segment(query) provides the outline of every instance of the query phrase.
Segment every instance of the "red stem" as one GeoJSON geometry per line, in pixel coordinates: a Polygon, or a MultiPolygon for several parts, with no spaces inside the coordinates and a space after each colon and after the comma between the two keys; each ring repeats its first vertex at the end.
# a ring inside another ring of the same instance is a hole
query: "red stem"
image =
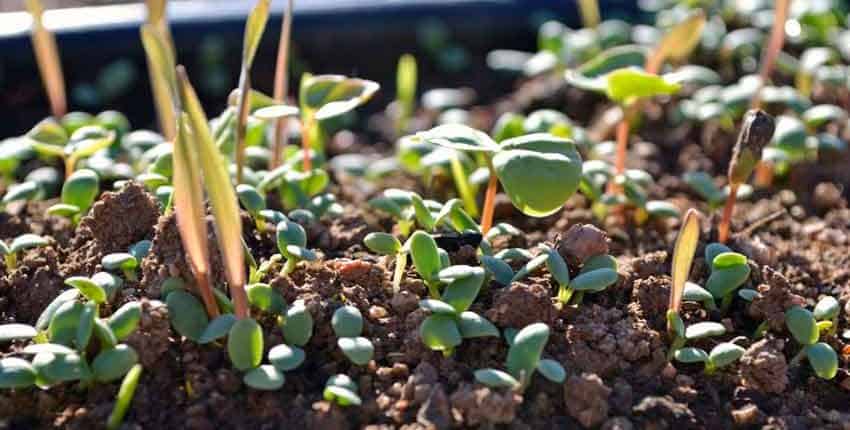
{"type": "Polygon", "coordinates": [[[721,221],[718,227],[718,241],[724,244],[728,241],[730,230],[731,219],[736,201],[736,199],[738,184],[730,184],[730,190],[724,208],[721,221]]]}
{"type": "Polygon", "coordinates": [[[488,232],[492,225],[493,220],[495,199],[498,188],[498,179],[491,165],[490,168],[490,175],[486,191],[484,205],[481,220],[481,228],[482,234],[486,234],[488,232]]]}

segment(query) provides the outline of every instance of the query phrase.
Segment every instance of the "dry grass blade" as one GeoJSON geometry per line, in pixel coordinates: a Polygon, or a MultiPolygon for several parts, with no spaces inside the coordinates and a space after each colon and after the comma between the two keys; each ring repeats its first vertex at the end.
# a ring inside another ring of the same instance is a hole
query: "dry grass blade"
{"type": "Polygon", "coordinates": [[[212,317],[216,317],[219,312],[209,281],[209,266],[208,243],[203,196],[203,192],[199,164],[196,153],[189,148],[190,135],[186,125],[187,118],[184,113],[178,122],[179,132],[173,146],[173,184],[174,188],[173,197],[173,204],[182,243],[192,267],[200,293],[208,314],[212,317]]]}
{"type": "Polygon", "coordinates": [[[66,93],[64,79],[58,49],[55,37],[43,24],[42,18],[44,10],[40,0],[26,0],[26,6],[33,19],[31,37],[34,51],[41,76],[51,107],[52,115],[57,118],[62,117],[67,111],[66,93]]]}
{"type": "Polygon", "coordinates": [[[690,208],[684,216],[681,228],[675,243],[671,270],[672,278],[672,286],[668,308],[668,312],[672,311],[678,312],[680,308],[683,291],[689,274],[696,249],[698,244],[700,234],[699,211],[690,208]]]}
{"type": "Polygon", "coordinates": [[[217,236],[224,262],[236,316],[241,319],[248,316],[247,298],[244,288],[245,284],[244,251],[242,245],[241,219],[236,194],[223,158],[211,135],[206,115],[183,67],[177,66],[177,76],[179,97],[184,110],[187,114],[193,139],[214,217],[217,236]]]}
{"type": "Polygon", "coordinates": [[[147,59],[152,89],[162,132],[167,140],[174,141],[176,137],[176,122],[174,107],[172,102],[174,93],[176,89],[176,80],[174,74],[174,58],[169,49],[164,34],[152,24],[144,24],[141,29],[141,36],[147,59]]]}
{"type": "MultiPolygon", "coordinates": [[[[281,31],[276,62],[274,86],[274,100],[280,104],[284,104],[288,89],[289,47],[290,43],[294,2],[293,0],[289,0],[281,26],[281,31]]],[[[270,171],[280,165],[284,143],[285,127],[289,120],[285,118],[280,118],[275,121],[275,129],[273,141],[273,149],[270,164],[270,171]]]]}
{"type": "Polygon", "coordinates": [[[579,0],[580,11],[583,25],[586,28],[596,28],[600,22],[600,14],[597,0],[579,0]]]}
{"type": "Polygon", "coordinates": [[[245,152],[245,130],[250,107],[249,102],[251,84],[250,79],[250,72],[252,64],[269,16],[269,0],[259,0],[251,12],[246,22],[243,45],[243,53],[239,89],[239,95],[236,132],[236,179],[239,184],[242,180],[245,152]]]}
{"type": "Polygon", "coordinates": [[[705,12],[699,10],[672,28],[659,43],[656,47],[653,53],[647,60],[645,70],[650,73],[658,74],[665,61],[672,59],[678,61],[685,59],[698,45],[706,20],[705,12]]]}

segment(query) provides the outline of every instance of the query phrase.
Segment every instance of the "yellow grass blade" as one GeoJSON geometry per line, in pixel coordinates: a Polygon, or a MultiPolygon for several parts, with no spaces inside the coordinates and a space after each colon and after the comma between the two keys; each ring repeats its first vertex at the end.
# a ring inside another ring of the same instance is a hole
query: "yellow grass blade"
{"type": "Polygon", "coordinates": [[[673,27],[663,38],[656,47],[653,53],[647,60],[646,71],[655,74],[659,73],[664,63],[668,60],[682,61],[695,49],[699,42],[706,20],[705,14],[702,10],[698,10],[684,20],[673,27]]]}
{"type": "Polygon", "coordinates": [[[182,243],[187,255],[197,282],[197,286],[208,313],[212,317],[218,316],[218,308],[209,283],[209,267],[208,242],[203,194],[198,157],[195,151],[190,148],[189,143],[191,137],[187,126],[188,118],[184,113],[178,124],[179,132],[173,146],[173,184],[174,188],[173,197],[173,204],[182,243]]]}
{"type": "MultiPolygon", "coordinates": [[[[294,0],[289,0],[281,26],[281,30],[275,69],[274,90],[274,99],[279,104],[284,104],[288,89],[289,45],[290,45],[294,0]]],[[[284,143],[285,127],[289,120],[285,118],[278,118],[275,122],[275,131],[273,141],[273,146],[269,169],[272,170],[280,165],[284,143]]]]}
{"type": "Polygon", "coordinates": [[[43,25],[42,18],[44,10],[40,0],[26,0],[26,6],[33,19],[31,38],[37,62],[43,83],[50,103],[52,115],[57,118],[61,118],[67,111],[67,106],[65,84],[57,45],[54,34],[43,25]]]}
{"type": "Polygon", "coordinates": [[[176,80],[174,74],[175,59],[170,50],[165,36],[158,26],[149,23],[143,25],[141,29],[141,36],[147,59],[152,91],[161,129],[167,141],[174,141],[177,132],[175,128],[176,120],[173,104],[174,94],[176,90],[176,80]]]}
{"type": "Polygon", "coordinates": [[[250,72],[252,64],[269,16],[269,0],[259,0],[251,12],[246,22],[243,44],[243,55],[239,87],[240,93],[238,106],[236,133],[236,181],[241,183],[245,156],[245,129],[249,111],[248,96],[250,92],[250,72]]]}
{"type": "Polygon", "coordinates": [[[674,247],[671,271],[672,277],[672,285],[668,310],[678,312],[680,308],[683,291],[689,274],[696,249],[698,244],[700,233],[699,212],[694,209],[689,209],[683,218],[683,222],[674,247]]]}
{"type": "Polygon", "coordinates": [[[218,241],[223,258],[236,316],[240,318],[248,316],[247,300],[244,288],[245,284],[244,252],[242,246],[242,226],[236,194],[224,160],[212,137],[208,124],[206,115],[183,67],[177,66],[178,91],[183,109],[188,115],[188,121],[192,132],[193,148],[197,154],[213,213],[218,241]]]}

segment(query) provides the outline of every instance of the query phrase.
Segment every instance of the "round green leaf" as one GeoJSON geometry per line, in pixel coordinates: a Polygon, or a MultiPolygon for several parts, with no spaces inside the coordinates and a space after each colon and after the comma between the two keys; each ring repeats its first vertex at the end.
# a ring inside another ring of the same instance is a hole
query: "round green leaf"
{"type": "Polygon", "coordinates": [[[340,348],[348,359],[357,365],[365,365],[370,361],[374,353],[374,347],[371,341],[364,337],[343,337],[338,339],[337,343],[340,348]]]}
{"type": "Polygon", "coordinates": [[[25,388],[34,385],[36,380],[36,371],[30,363],[22,359],[14,357],[0,358],[0,389],[6,389],[25,388]]]}
{"type": "Polygon", "coordinates": [[[724,325],[713,321],[705,321],[689,325],[685,331],[685,338],[689,340],[699,339],[707,337],[719,336],[726,333],[726,329],[724,325]]]}
{"type": "Polygon", "coordinates": [[[97,196],[99,189],[99,179],[97,175],[94,171],[87,169],[82,169],[74,172],[65,182],[62,188],[61,197],[62,204],[72,205],[78,207],[80,212],[85,212],[91,205],[97,196]]]}
{"type": "Polygon", "coordinates": [[[12,253],[17,253],[23,250],[47,245],[49,242],[48,240],[40,236],[33,234],[24,234],[15,238],[12,242],[9,248],[12,253]]]}
{"type": "Polygon", "coordinates": [[[256,118],[264,120],[271,120],[299,115],[299,110],[297,107],[286,105],[273,105],[271,106],[267,106],[256,110],[251,114],[256,118]]]}
{"type": "Polygon", "coordinates": [[[250,318],[246,318],[236,321],[232,326],[228,335],[227,345],[228,355],[233,364],[238,370],[243,371],[257,367],[261,363],[263,352],[263,336],[262,329],[257,322],[250,318]]]}
{"type": "Polygon", "coordinates": [[[419,307],[424,310],[429,311],[435,314],[456,315],[457,313],[456,309],[449,304],[440,300],[432,299],[424,299],[419,302],[419,307]]]}
{"type": "Polygon", "coordinates": [[[348,305],[338,308],[334,313],[331,321],[333,329],[338,338],[356,337],[361,334],[363,327],[363,320],[361,312],[356,307],[348,305]]]}
{"type": "Polygon", "coordinates": [[[104,303],[107,297],[104,289],[90,279],[85,277],[76,276],[65,279],[65,284],[73,287],[79,290],[81,294],[90,300],[96,303],[104,303]]]}
{"type": "Polygon", "coordinates": [[[359,406],[362,402],[359,396],[354,391],[344,387],[332,385],[326,387],[323,393],[323,396],[325,400],[339,404],[341,406],[359,406]]]}
{"type": "Polygon", "coordinates": [[[108,325],[115,335],[118,340],[122,340],[129,336],[137,328],[141,318],[142,313],[141,304],[135,301],[127,303],[114,312],[110,317],[108,321],[108,325]]]}
{"type": "Polygon", "coordinates": [[[740,346],[730,342],[725,342],[717,345],[710,351],[709,358],[710,362],[717,368],[722,368],[738,360],[746,351],[746,349],[740,346]]]}
{"type": "MultiPolygon", "coordinates": [[[[475,268],[471,275],[455,279],[446,286],[440,299],[453,307],[457,313],[465,311],[471,306],[478,294],[484,279],[484,270],[480,268],[475,268]]],[[[442,274],[447,270],[453,269],[451,267],[440,272],[442,274]]]]}
{"type": "Polygon", "coordinates": [[[819,300],[814,309],[813,316],[818,320],[830,320],[836,317],[840,310],[840,304],[833,296],[825,296],[819,300]]]}
{"type": "Polygon", "coordinates": [[[606,268],[602,268],[579,274],[576,278],[573,279],[569,285],[571,288],[577,291],[581,291],[598,292],[617,282],[618,278],[618,273],[614,270],[606,268]]]}
{"type": "Polygon", "coordinates": [[[471,151],[494,152],[499,149],[498,144],[491,138],[487,134],[462,124],[445,124],[424,132],[420,132],[416,136],[424,142],[460,151],[471,151]]]}
{"type": "Polygon", "coordinates": [[[716,257],[717,256],[723,253],[732,252],[732,250],[726,246],[722,244],[718,243],[712,243],[707,245],[704,252],[705,254],[705,261],[710,263],[713,262],[716,257]]]}
{"type": "Polygon", "coordinates": [[[548,359],[542,359],[538,364],[537,369],[544,377],[553,382],[561,384],[566,379],[566,371],[560,363],[554,360],[548,359]]]}
{"type": "Polygon", "coordinates": [[[373,252],[383,255],[393,255],[401,251],[402,245],[393,235],[381,232],[374,232],[367,235],[364,239],[364,244],[373,252]]]}
{"type": "Polygon", "coordinates": [[[236,188],[238,198],[247,211],[252,214],[256,214],[260,211],[266,209],[266,204],[264,196],[259,193],[253,186],[245,184],[239,184],[236,188]]]}
{"type": "Polygon", "coordinates": [[[92,364],[92,371],[96,379],[100,382],[111,382],[121,378],[138,362],[138,355],[134,349],[124,344],[118,344],[115,348],[103,351],[96,357],[92,364]]]}
{"type": "Polygon", "coordinates": [[[203,344],[209,343],[224,337],[228,334],[237,320],[235,316],[229,312],[221,315],[210,322],[198,339],[198,343],[203,344]]]}
{"type": "Polygon", "coordinates": [[[76,338],[77,327],[85,307],[81,302],[70,301],[62,304],[56,311],[51,319],[48,329],[47,328],[48,337],[52,342],[70,346],[76,338]]]}
{"type": "Polygon", "coordinates": [[[270,365],[262,365],[251,370],[244,375],[243,382],[248,386],[257,390],[274,391],[279,389],[284,385],[285,379],[285,375],[278,369],[274,366],[270,365]]]}
{"type": "Polygon", "coordinates": [[[694,301],[698,302],[713,301],[714,298],[709,291],[696,284],[692,282],[686,282],[683,290],[682,299],[688,301],[694,301]]]}
{"type": "Polygon", "coordinates": [[[475,371],[474,374],[476,381],[492,388],[514,388],[519,387],[520,383],[512,376],[506,372],[496,369],[487,368],[489,369],[480,369],[475,371]]]}
{"type": "Polygon", "coordinates": [[[287,310],[283,330],[283,335],[287,343],[302,346],[306,345],[309,341],[313,331],[313,318],[309,312],[301,301],[297,301],[287,310]]]}
{"type": "Polygon", "coordinates": [[[502,260],[488,255],[482,255],[480,258],[482,264],[487,271],[492,275],[494,280],[503,286],[509,286],[514,276],[511,266],[506,263],[502,260]]]}
{"type": "Polygon", "coordinates": [[[818,342],[806,347],[806,354],[809,362],[818,377],[828,380],[834,378],[837,373],[838,367],[838,360],[836,352],[827,344],[823,342],[818,342]]]}
{"type": "Polygon", "coordinates": [[[748,278],[750,273],[750,265],[744,264],[721,269],[714,270],[706,283],[706,289],[717,299],[721,298],[731,293],[736,289],[745,283],[748,278]]]}
{"type": "Polygon", "coordinates": [[[414,266],[419,274],[424,280],[429,281],[435,279],[441,267],[437,244],[431,236],[423,231],[415,231],[408,240],[406,246],[409,250],[413,260],[414,266]]]}
{"type": "Polygon", "coordinates": [[[277,314],[282,314],[285,309],[285,304],[284,299],[280,292],[276,290],[269,285],[264,283],[249,284],[246,288],[247,295],[250,304],[260,310],[277,314]]]}
{"type": "Polygon", "coordinates": [[[786,325],[793,336],[798,342],[804,345],[811,345],[817,342],[819,337],[819,333],[814,315],[809,311],[799,306],[795,306],[785,312],[785,317],[786,325]]]}
{"type": "Polygon", "coordinates": [[[97,306],[93,303],[89,302],[84,305],[83,311],[80,315],[79,322],[77,326],[75,342],[79,351],[85,351],[91,338],[94,328],[97,310],[97,306]]]}
{"type": "Polygon", "coordinates": [[[38,335],[38,331],[34,327],[24,324],[13,323],[7,324],[0,325],[0,342],[6,342],[19,339],[30,339],[35,337],[38,335]]]}
{"type": "Polygon", "coordinates": [[[196,341],[200,338],[209,323],[209,319],[203,306],[194,296],[183,290],[176,290],[167,295],[166,302],[168,309],[169,316],[172,325],[179,334],[191,340],[196,341]]]}
{"type": "Polygon", "coordinates": [[[94,335],[99,340],[101,349],[107,349],[115,347],[118,343],[118,339],[106,320],[97,317],[94,321],[94,335]]]}
{"type": "Polygon", "coordinates": [[[441,351],[450,351],[462,343],[462,337],[454,317],[449,315],[441,314],[433,314],[426,318],[421,325],[419,331],[421,337],[424,344],[432,350],[441,351]]]}
{"type": "Polygon", "coordinates": [[[465,311],[460,314],[457,323],[458,328],[463,338],[492,337],[499,337],[499,329],[487,319],[473,312],[465,311]]]}
{"type": "Polygon", "coordinates": [[[300,348],[284,344],[280,344],[270,349],[268,353],[268,358],[270,363],[283,372],[298,368],[304,361],[306,356],[304,351],[300,348]]]}
{"type": "Polygon", "coordinates": [[[517,333],[509,350],[506,362],[508,372],[527,384],[530,379],[540,360],[541,355],[548,341],[550,330],[546,324],[542,323],[535,323],[525,327],[517,333]]]}
{"type": "Polygon", "coordinates": [[[681,348],[675,351],[674,358],[678,361],[684,363],[693,363],[704,362],[708,361],[709,357],[707,353],[703,350],[698,348],[690,347],[684,347],[686,348],[681,348]]]}
{"type": "Polygon", "coordinates": [[[77,354],[77,351],[63,345],[51,343],[43,343],[39,344],[37,343],[35,344],[27,345],[22,352],[25,354],[29,354],[50,353],[58,355],[69,354],[77,354]]]}
{"type": "Polygon", "coordinates": [[[743,254],[732,252],[724,252],[715,256],[712,262],[712,270],[724,269],[747,264],[747,258],[743,254]]]}
{"type": "Polygon", "coordinates": [[[279,223],[276,230],[278,248],[282,254],[286,254],[286,245],[294,245],[300,247],[305,247],[307,242],[306,239],[306,234],[303,228],[298,224],[294,222],[286,220],[279,223]]]}
{"type": "Polygon", "coordinates": [[[33,359],[32,366],[35,370],[37,374],[36,383],[40,386],[44,387],[63,382],[78,380],[87,375],[83,362],[78,354],[55,354],[48,352],[37,353],[33,359]]]}

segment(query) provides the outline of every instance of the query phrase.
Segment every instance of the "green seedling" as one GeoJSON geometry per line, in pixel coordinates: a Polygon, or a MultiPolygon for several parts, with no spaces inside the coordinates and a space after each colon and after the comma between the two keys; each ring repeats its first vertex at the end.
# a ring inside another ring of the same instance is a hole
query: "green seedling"
{"type": "MultiPolygon", "coordinates": [[[[724,205],[729,197],[731,190],[729,186],[722,188],[718,187],[711,176],[704,172],[687,172],[682,177],[683,181],[705,200],[712,211],[717,209],[724,205]]],[[[751,196],[753,189],[748,183],[740,184],[736,192],[736,200],[740,200],[748,198],[751,196]]]]}
{"type": "Polygon", "coordinates": [[[397,110],[396,123],[396,134],[401,135],[408,129],[409,123],[414,113],[416,97],[417,81],[417,65],[415,57],[410,54],[404,54],[399,59],[396,75],[396,93],[397,93],[395,105],[397,110]]]}
{"type": "Polygon", "coordinates": [[[476,381],[494,388],[510,388],[522,392],[530,385],[534,373],[538,372],[551,382],[562,384],[566,377],[566,372],[561,364],[551,359],[542,359],[542,355],[549,338],[550,330],[546,324],[540,323],[534,323],[523,328],[509,341],[510,345],[506,362],[507,371],[498,370],[490,368],[477,370],[474,374],[476,381]]]}
{"type": "Polygon", "coordinates": [[[595,215],[600,219],[604,219],[613,208],[620,208],[626,205],[635,209],[634,216],[635,221],[639,226],[651,219],[677,218],[681,216],[679,209],[671,203],[661,200],[649,200],[647,188],[654,182],[652,176],[643,170],[629,169],[622,174],[617,175],[614,168],[610,164],[600,160],[587,160],[582,167],[583,171],[579,189],[584,195],[594,202],[592,208],[595,215]],[[605,192],[614,188],[623,189],[623,194],[605,192]]]}
{"type": "Polygon", "coordinates": [[[289,274],[294,271],[298,262],[303,260],[312,261],[317,258],[316,254],[312,251],[306,248],[307,242],[306,233],[300,225],[292,221],[287,220],[279,222],[276,229],[277,245],[281,255],[286,258],[286,261],[282,273],[289,274]]]}
{"type": "Polygon", "coordinates": [[[426,231],[433,231],[437,225],[438,212],[443,208],[438,202],[423,199],[420,195],[411,191],[391,188],[384,191],[382,195],[372,199],[368,202],[370,206],[392,216],[397,221],[397,228],[402,236],[409,235],[411,229],[417,224],[426,231]]]}
{"type": "Polygon", "coordinates": [[[818,377],[829,380],[836,376],[838,368],[838,361],[837,354],[827,342],[819,342],[821,328],[814,314],[806,309],[799,306],[795,306],[785,312],[786,326],[794,339],[803,347],[789,363],[795,367],[803,358],[807,359],[812,369],[818,377]]]}
{"type": "Polygon", "coordinates": [[[674,352],[674,357],[678,362],[687,363],[696,363],[700,362],[704,363],[704,372],[709,375],[714,373],[718,370],[731,364],[738,360],[746,351],[746,349],[732,342],[722,342],[713,347],[709,353],[702,349],[693,347],[685,347],[678,349],[674,352]]]}
{"type": "Polygon", "coordinates": [[[135,364],[127,373],[124,377],[117,393],[115,403],[106,424],[107,430],[116,430],[121,427],[124,417],[132,402],[143,369],[140,364],[135,364]]]}
{"type": "Polygon", "coordinates": [[[349,112],[368,101],[380,87],[378,83],[369,80],[350,78],[339,75],[322,75],[314,76],[306,73],[302,76],[299,93],[299,99],[302,123],[302,131],[303,171],[312,171],[312,164],[310,154],[310,148],[323,154],[324,144],[324,137],[320,122],[349,112]]]}
{"type": "Polygon", "coordinates": [[[750,110],[745,116],[741,127],[741,131],[734,147],[728,171],[729,192],[718,229],[718,239],[720,243],[726,243],[729,237],[730,225],[737,194],[738,188],[748,180],[761,157],[762,150],[767,146],[774,134],[775,124],[771,116],[760,110],[750,110]]]}
{"type": "Polygon", "coordinates": [[[391,234],[380,232],[374,232],[367,235],[364,239],[364,245],[371,251],[381,255],[395,256],[395,266],[392,283],[395,294],[400,290],[400,286],[407,263],[408,250],[403,247],[400,241],[391,234]]]}
{"type": "Polygon", "coordinates": [[[94,202],[98,195],[99,191],[100,181],[98,176],[94,171],[87,169],[82,169],[75,172],[68,177],[62,186],[61,199],[61,203],[56,204],[47,209],[47,214],[64,217],[70,219],[75,225],[85,215],[94,202]]]}
{"type": "Polygon", "coordinates": [[[741,254],[733,252],[727,246],[717,243],[712,243],[705,247],[705,262],[711,262],[711,273],[706,283],[705,290],[717,300],[721,300],[721,309],[724,313],[730,306],[738,288],[747,281],[751,270],[747,262],[747,257],[741,254]]]}
{"type": "Polygon", "coordinates": [[[266,224],[264,218],[260,215],[262,211],[266,210],[266,201],[264,196],[253,186],[245,184],[241,184],[236,187],[237,196],[242,205],[254,220],[258,231],[264,231],[266,224]]]}
{"type": "Polygon", "coordinates": [[[338,374],[329,378],[324,389],[323,396],[325,400],[336,404],[343,407],[352,406],[357,406],[361,405],[362,401],[358,394],[358,388],[356,383],[349,377],[343,374],[338,374]]]}
{"type": "Polygon", "coordinates": [[[813,311],[813,315],[818,322],[818,327],[821,332],[829,335],[833,335],[837,332],[838,320],[840,312],[840,304],[833,296],[823,296],[817,303],[813,311]]]}
{"type": "Polygon", "coordinates": [[[444,125],[416,135],[423,141],[459,151],[478,153],[485,158],[490,175],[481,220],[481,232],[485,235],[492,225],[496,191],[500,182],[516,208],[528,215],[538,217],[546,216],[556,212],[577,189],[581,174],[581,158],[572,141],[549,134],[539,133],[513,138],[497,143],[486,134],[463,125],[444,125]]]}
{"type": "Polygon", "coordinates": [[[690,209],[683,218],[682,225],[674,246],[671,268],[672,286],[666,315],[667,323],[667,330],[673,339],[673,344],[680,343],[685,334],[684,324],[679,313],[680,311],[682,298],[698,243],[700,233],[699,212],[694,209],[690,209]]]}
{"type": "Polygon", "coordinates": [[[138,278],[136,272],[139,266],[139,260],[130,253],[114,253],[104,256],[101,260],[101,264],[106,270],[113,271],[121,271],[127,280],[132,281],[136,281],[138,278]]]}
{"type": "Polygon", "coordinates": [[[65,164],[65,173],[66,181],[74,172],[77,164],[81,159],[90,157],[99,151],[107,148],[115,141],[117,136],[115,132],[100,125],[86,125],[77,129],[68,135],[65,128],[51,119],[47,119],[36,125],[27,135],[33,150],[44,156],[61,158],[65,164]]]}
{"type": "Polygon", "coordinates": [[[53,116],[59,118],[66,114],[67,108],[65,85],[58,48],[54,34],[43,24],[43,18],[44,8],[39,0],[26,0],[27,11],[31,14],[33,21],[31,36],[33,47],[42,81],[47,94],[53,116]]]}
{"type": "Polygon", "coordinates": [[[420,230],[413,233],[404,245],[404,247],[411,255],[415,269],[427,286],[429,290],[429,294],[432,299],[439,299],[441,282],[438,275],[441,270],[449,265],[443,265],[440,249],[437,246],[436,242],[432,236],[425,232],[420,230]]]}
{"type": "Polygon", "coordinates": [[[499,336],[499,331],[491,322],[477,314],[468,310],[477,296],[485,277],[483,268],[458,265],[449,267],[440,271],[437,276],[446,285],[439,299],[428,299],[420,301],[419,307],[432,313],[422,323],[419,329],[420,336],[424,344],[432,350],[440,351],[446,356],[450,356],[463,339],[482,337],[499,336]]]}
{"type": "Polygon", "coordinates": [[[34,181],[27,181],[20,183],[14,183],[7,188],[6,193],[0,201],[0,211],[10,203],[18,201],[27,201],[38,200],[44,197],[44,191],[42,186],[38,183],[34,181]]]}
{"type": "Polygon", "coordinates": [[[374,347],[371,341],[367,338],[361,336],[363,327],[363,320],[362,315],[356,307],[348,305],[338,308],[334,313],[331,321],[334,332],[337,337],[337,344],[344,354],[352,363],[362,366],[368,364],[374,353],[374,347]]]}
{"type": "Polygon", "coordinates": [[[544,262],[551,276],[558,283],[557,301],[563,305],[570,303],[580,304],[585,293],[597,293],[603,291],[609,286],[617,282],[619,276],[617,272],[617,261],[611,255],[598,255],[588,258],[584,263],[578,275],[571,279],[567,263],[556,250],[541,244],[541,254],[531,260],[513,277],[512,281],[519,280],[524,273],[530,272],[530,269],[541,264],[536,261],[544,262]]]}
{"type": "Polygon", "coordinates": [[[29,249],[46,246],[50,243],[46,238],[33,234],[22,234],[14,239],[8,244],[0,240],[0,256],[3,256],[6,271],[10,272],[15,269],[21,252],[29,249]]]}

